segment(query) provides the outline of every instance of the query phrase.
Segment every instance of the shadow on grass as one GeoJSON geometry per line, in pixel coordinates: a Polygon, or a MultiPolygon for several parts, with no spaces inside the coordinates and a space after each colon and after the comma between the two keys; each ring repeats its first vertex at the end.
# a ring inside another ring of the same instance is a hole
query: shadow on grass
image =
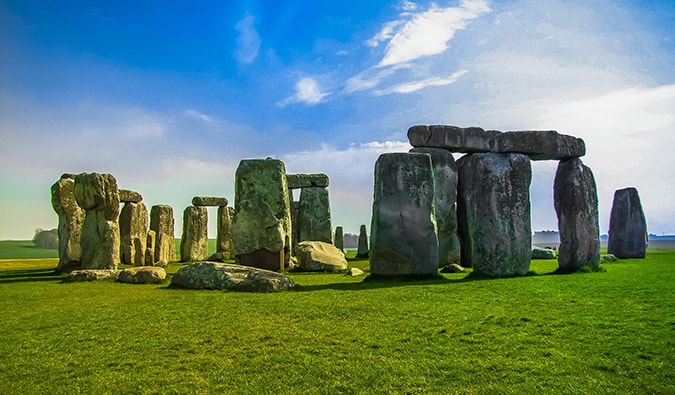
{"type": "Polygon", "coordinates": [[[0,272],[0,284],[5,284],[27,282],[56,281],[62,281],[62,275],[54,269],[22,269],[20,270],[9,270],[0,272]]]}
{"type": "Polygon", "coordinates": [[[307,292],[323,290],[328,290],[352,291],[412,286],[417,286],[438,285],[486,280],[490,280],[490,277],[475,276],[470,274],[461,278],[447,278],[440,275],[436,276],[408,276],[386,277],[379,276],[375,277],[371,275],[365,278],[360,282],[341,282],[303,286],[297,284],[293,292],[307,292]]]}

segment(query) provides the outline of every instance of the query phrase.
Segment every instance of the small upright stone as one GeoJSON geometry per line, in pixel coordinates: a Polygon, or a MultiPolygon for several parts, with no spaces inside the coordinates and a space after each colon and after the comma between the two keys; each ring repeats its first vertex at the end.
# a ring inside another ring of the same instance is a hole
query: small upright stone
{"type": "Polygon", "coordinates": [[[120,234],[120,257],[121,263],[137,266],[145,266],[145,257],[147,242],[147,235],[149,222],[148,211],[144,203],[126,202],[121,211],[119,220],[120,234]]]}
{"type": "Polygon", "coordinates": [[[72,269],[79,269],[82,252],[80,242],[85,215],[85,211],[79,207],[76,201],[74,193],[74,176],[69,174],[64,174],[51,188],[52,205],[54,210],[58,215],[59,255],[58,271],[69,271],[72,269]]]}
{"type": "Polygon", "coordinates": [[[367,233],[365,225],[361,225],[358,238],[358,242],[356,258],[369,258],[369,245],[367,233]]]}
{"type": "Polygon", "coordinates": [[[166,263],[176,261],[176,249],[174,231],[174,219],[172,206],[167,205],[156,205],[151,207],[150,218],[150,229],[154,231],[156,235],[155,243],[154,258],[155,265],[165,265],[166,263]]]}
{"type": "Polygon", "coordinates": [[[224,207],[228,205],[228,199],[221,197],[208,197],[194,196],[191,203],[195,206],[203,206],[220,207],[224,207]]]}
{"type": "Polygon", "coordinates": [[[630,187],[615,191],[610,217],[608,247],[607,245],[608,253],[612,254],[621,259],[636,258],[645,258],[648,241],[647,224],[637,189],[630,187]]]}
{"type": "Polygon", "coordinates": [[[374,197],[371,230],[371,247],[370,262],[371,276],[436,276],[438,271],[438,243],[434,204],[434,177],[431,158],[428,154],[410,153],[389,153],[380,155],[375,165],[374,197]]]}
{"type": "Polygon", "coordinates": [[[207,229],[208,215],[207,208],[203,206],[189,206],[184,210],[183,223],[183,230],[180,249],[181,262],[196,261],[202,260],[208,258],[208,227],[207,229]]]}
{"type": "Polygon", "coordinates": [[[335,228],[334,238],[334,242],[333,243],[335,247],[344,252],[344,237],[342,225],[335,228]]]}
{"type": "Polygon", "coordinates": [[[74,193],[78,205],[86,211],[82,233],[81,242],[82,251],[81,264],[82,269],[107,269],[116,270],[119,260],[120,237],[118,223],[120,201],[116,179],[110,174],[88,173],[82,173],[75,176],[74,193]]]}
{"type": "Polygon", "coordinates": [[[233,236],[232,225],[234,214],[234,208],[229,206],[225,207],[221,206],[218,209],[217,235],[216,246],[216,252],[222,254],[224,260],[234,259],[234,255],[233,236]]]}
{"type": "Polygon", "coordinates": [[[473,267],[475,273],[493,277],[516,275],[525,275],[529,270],[531,255],[530,197],[529,190],[531,179],[530,159],[526,155],[518,154],[468,154],[458,160],[459,175],[457,212],[462,266],[473,267]]]}
{"type": "Polygon", "coordinates": [[[561,242],[558,253],[558,264],[560,269],[567,270],[576,270],[583,266],[598,267],[600,263],[600,248],[598,210],[598,202],[596,184],[591,169],[584,165],[579,158],[560,161],[556,173],[554,183],[554,205],[557,216],[561,242]]]}

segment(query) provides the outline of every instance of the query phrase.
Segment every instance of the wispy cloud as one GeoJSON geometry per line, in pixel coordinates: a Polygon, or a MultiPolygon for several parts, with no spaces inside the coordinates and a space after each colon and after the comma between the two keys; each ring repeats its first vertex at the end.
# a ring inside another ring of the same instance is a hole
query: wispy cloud
{"type": "Polygon", "coordinates": [[[256,20],[255,17],[251,15],[247,15],[237,23],[235,27],[239,34],[236,41],[237,46],[234,56],[240,63],[249,64],[255,61],[261,44],[261,39],[255,27],[256,20]]]}
{"type": "Polygon", "coordinates": [[[312,77],[303,77],[295,84],[295,93],[291,96],[277,103],[280,107],[284,107],[292,103],[302,103],[308,105],[315,105],[323,101],[325,97],[330,94],[323,92],[318,82],[312,77]]]}
{"type": "Polygon", "coordinates": [[[462,76],[468,72],[468,70],[460,70],[445,78],[439,77],[433,77],[421,80],[408,82],[396,85],[390,88],[383,90],[377,90],[372,93],[379,96],[396,93],[410,93],[421,90],[428,87],[435,86],[443,86],[451,84],[457,81],[462,76]]]}

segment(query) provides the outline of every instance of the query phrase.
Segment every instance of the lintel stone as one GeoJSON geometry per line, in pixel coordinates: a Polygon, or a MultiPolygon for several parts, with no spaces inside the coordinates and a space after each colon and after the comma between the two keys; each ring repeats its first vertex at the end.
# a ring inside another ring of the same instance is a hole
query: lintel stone
{"type": "Polygon", "coordinates": [[[228,204],[228,199],[223,197],[208,197],[194,196],[191,203],[195,206],[205,206],[226,207],[228,204]]]}
{"type": "Polygon", "coordinates": [[[316,173],[314,174],[288,174],[286,175],[288,187],[290,189],[296,189],[314,187],[321,187],[325,188],[329,186],[329,178],[326,174],[320,173],[316,173]]]}

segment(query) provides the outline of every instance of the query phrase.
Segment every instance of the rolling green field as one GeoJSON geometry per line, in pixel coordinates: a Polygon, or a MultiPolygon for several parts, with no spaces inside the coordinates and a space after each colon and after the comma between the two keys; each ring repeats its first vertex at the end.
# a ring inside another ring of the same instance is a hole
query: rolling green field
{"type": "MultiPolygon", "coordinates": [[[[85,394],[224,393],[249,394],[418,394],[439,393],[492,394],[496,393],[607,394],[675,394],[675,250],[650,250],[647,259],[604,264],[605,272],[555,275],[556,261],[533,261],[531,275],[504,279],[473,279],[465,274],[444,274],[441,279],[420,281],[378,281],[338,274],[288,273],[298,285],[295,291],[272,294],[254,294],[214,291],[194,291],[169,288],[168,283],[157,285],[132,285],[109,282],[64,284],[54,270],[57,259],[13,259],[0,261],[0,393],[15,394],[85,394]]],[[[350,264],[367,270],[369,262],[351,260],[350,264]]],[[[169,265],[168,274],[176,273],[180,264],[169,265]]]]}

